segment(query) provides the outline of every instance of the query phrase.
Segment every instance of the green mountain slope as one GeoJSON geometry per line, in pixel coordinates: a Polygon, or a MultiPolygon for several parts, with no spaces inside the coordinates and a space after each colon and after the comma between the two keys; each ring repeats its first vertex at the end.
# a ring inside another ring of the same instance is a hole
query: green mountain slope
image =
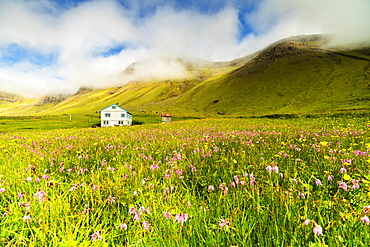
{"type": "Polygon", "coordinates": [[[180,80],[132,82],[121,87],[94,90],[84,88],[72,96],[60,102],[54,102],[47,104],[38,104],[33,101],[26,105],[26,101],[20,102],[1,102],[0,107],[0,115],[35,114],[39,115],[62,114],[93,114],[113,103],[118,103],[124,108],[135,114],[157,114],[161,112],[170,112],[178,116],[189,116],[198,117],[223,115],[228,116],[245,116],[279,114],[293,114],[317,113],[340,110],[357,110],[361,109],[370,110],[370,48],[346,50],[322,49],[318,48],[318,44],[324,42],[321,36],[303,36],[278,42],[255,54],[226,63],[204,62],[197,66],[193,63],[182,60],[189,72],[189,78],[180,80]]]}

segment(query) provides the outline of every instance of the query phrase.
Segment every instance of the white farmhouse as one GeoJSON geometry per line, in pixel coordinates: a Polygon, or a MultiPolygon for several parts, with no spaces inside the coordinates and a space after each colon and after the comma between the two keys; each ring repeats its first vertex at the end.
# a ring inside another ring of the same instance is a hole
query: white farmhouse
{"type": "Polygon", "coordinates": [[[132,114],[124,109],[120,107],[116,104],[113,104],[109,106],[100,111],[101,115],[101,127],[117,126],[132,125],[132,114]]]}

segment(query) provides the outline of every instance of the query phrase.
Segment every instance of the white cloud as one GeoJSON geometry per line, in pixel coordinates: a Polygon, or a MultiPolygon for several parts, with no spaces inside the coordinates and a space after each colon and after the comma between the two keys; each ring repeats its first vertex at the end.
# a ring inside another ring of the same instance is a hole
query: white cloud
{"type": "Polygon", "coordinates": [[[280,39],[299,34],[328,33],[336,34],[332,45],[356,44],[370,40],[370,0],[300,0],[256,0],[232,1],[224,5],[221,1],[209,1],[211,11],[200,11],[196,8],[199,3],[195,0],[189,8],[180,8],[175,0],[137,1],[132,0],[126,2],[129,8],[125,8],[115,0],[96,0],[88,1],[63,9],[47,0],[1,0],[0,5],[0,56],[7,53],[6,48],[12,43],[41,55],[56,54],[55,64],[43,65],[31,64],[27,57],[19,58],[18,62],[7,64],[0,59],[0,91],[38,95],[56,93],[73,93],[82,85],[101,87],[122,84],[133,77],[122,76],[122,71],[131,63],[150,58],[146,63],[139,63],[135,75],[141,78],[146,77],[180,76],[184,74],[184,68],[177,62],[169,64],[172,60],[154,59],[169,56],[178,56],[195,57],[218,61],[229,60],[247,55],[280,39]],[[252,31],[240,40],[240,32],[239,9],[245,5],[255,7],[252,12],[244,12],[245,18],[252,31]],[[122,47],[122,50],[109,56],[103,55],[113,47],[122,47]],[[151,11],[143,15],[149,8],[151,11]]]}

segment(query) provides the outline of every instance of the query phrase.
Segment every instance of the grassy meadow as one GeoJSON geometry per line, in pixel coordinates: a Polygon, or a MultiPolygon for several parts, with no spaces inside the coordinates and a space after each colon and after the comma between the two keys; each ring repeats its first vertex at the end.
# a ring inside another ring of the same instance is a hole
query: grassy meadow
{"type": "Polygon", "coordinates": [[[15,129],[0,134],[0,246],[367,246],[370,241],[370,136],[368,131],[370,124],[368,118],[345,117],[335,118],[320,117],[312,119],[301,118],[289,119],[243,119],[239,118],[190,120],[161,124],[150,124],[126,127],[51,129],[15,129]]]}

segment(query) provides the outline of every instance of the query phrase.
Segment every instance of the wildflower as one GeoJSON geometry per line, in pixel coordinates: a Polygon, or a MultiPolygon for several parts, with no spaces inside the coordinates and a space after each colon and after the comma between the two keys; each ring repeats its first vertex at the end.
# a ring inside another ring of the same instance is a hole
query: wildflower
{"type": "Polygon", "coordinates": [[[148,221],[144,221],[143,223],[143,227],[146,231],[147,230],[150,228],[150,225],[148,221]]]}
{"type": "Polygon", "coordinates": [[[111,204],[115,202],[116,198],[117,197],[111,197],[113,196],[109,195],[108,199],[107,199],[110,204],[111,202],[111,204]]]}
{"type": "Polygon", "coordinates": [[[278,174],[279,173],[279,169],[278,166],[274,166],[272,169],[274,172],[278,174]]]}
{"type": "Polygon", "coordinates": [[[78,188],[76,186],[72,186],[68,191],[72,191],[78,188]]]}
{"type": "Polygon", "coordinates": [[[294,183],[298,184],[298,180],[294,178],[291,178],[291,179],[294,183]]]}
{"type": "Polygon", "coordinates": [[[232,187],[236,187],[236,186],[235,182],[233,182],[229,185],[232,187]]]}
{"type": "Polygon", "coordinates": [[[347,172],[346,168],[342,167],[340,170],[340,173],[347,173],[347,172]]]}
{"type": "Polygon", "coordinates": [[[221,229],[225,227],[226,231],[228,228],[229,221],[226,220],[221,217],[219,223],[220,230],[221,229]]]}
{"type": "Polygon", "coordinates": [[[346,191],[348,190],[348,187],[346,183],[341,181],[339,181],[338,184],[339,184],[339,188],[340,188],[346,191]]]}
{"type": "Polygon", "coordinates": [[[34,194],[34,197],[39,201],[46,201],[47,197],[46,199],[46,192],[44,191],[39,190],[39,191],[34,194]]]}
{"type": "Polygon", "coordinates": [[[180,222],[182,226],[183,224],[183,223],[187,221],[188,217],[188,214],[184,213],[186,214],[181,213],[176,215],[175,216],[175,220],[174,218],[175,223],[177,221],[179,224],[180,222]]]}
{"type": "Polygon", "coordinates": [[[118,226],[121,230],[122,229],[127,230],[127,226],[128,227],[126,223],[124,223],[118,226]]]}
{"type": "Polygon", "coordinates": [[[215,189],[213,185],[209,185],[208,187],[208,191],[214,191],[214,189],[215,189]]]}
{"type": "Polygon", "coordinates": [[[306,198],[304,193],[300,192],[299,191],[299,196],[303,198],[304,200],[306,198]]]}
{"type": "Polygon", "coordinates": [[[349,181],[351,181],[353,185],[352,186],[351,188],[353,189],[357,189],[360,188],[359,181],[360,183],[360,180],[356,180],[352,179],[349,181]]]}
{"type": "Polygon", "coordinates": [[[171,218],[171,214],[169,210],[168,212],[163,212],[166,218],[167,219],[171,218]]]}
{"type": "Polygon", "coordinates": [[[134,215],[132,214],[136,214],[136,210],[135,207],[130,207],[129,210],[129,214],[134,215]]]}
{"type": "Polygon", "coordinates": [[[328,177],[328,181],[330,181],[335,177],[333,175],[329,175],[328,177]]]}
{"type": "Polygon", "coordinates": [[[22,193],[18,193],[18,199],[23,198],[25,194],[24,192],[20,192],[22,193]]]}
{"type": "Polygon", "coordinates": [[[363,207],[364,213],[365,214],[366,214],[370,213],[370,204],[369,206],[365,206],[363,207]]]}
{"type": "Polygon", "coordinates": [[[0,188],[0,193],[4,193],[6,191],[5,186],[4,188],[0,188]]]}
{"type": "Polygon", "coordinates": [[[152,170],[159,169],[159,166],[157,165],[151,165],[150,168],[152,170]]]}
{"type": "Polygon", "coordinates": [[[313,233],[316,235],[320,235],[324,234],[321,232],[323,231],[322,227],[315,222],[314,223],[313,233]]]}
{"type": "Polygon", "coordinates": [[[92,241],[93,242],[95,242],[97,240],[102,240],[102,236],[100,235],[100,231],[99,231],[95,232],[95,233],[91,235],[92,241]]]}
{"type": "Polygon", "coordinates": [[[322,182],[318,179],[316,179],[315,182],[316,186],[322,186],[322,182]]]}
{"type": "Polygon", "coordinates": [[[139,213],[135,213],[134,218],[133,216],[133,221],[140,221],[141,217],[141,213],[142,214],[140,211],[139,213]]]}
{"type": "Polygon", "coordinates": [[[273,169],[270,165],[266,167],[267,172],[271,173],[273,169]]]}
{"type": "Polygon", "coordinates": [[[99,188],[100,187],[95,184],[92,185],[92,190],[95,191],[97,191],[99,188]]]}
{"type": "Polygon", "coordinates": [[[370,219],[368,218],[369,217],[365,215],[365,216],[361,218],[361,221],[367,225],[370,225],[370,219]]]}
{"type": "Polygon", "coordinates": [[[26,180],[27,182],[31,182],[32,181],[32,177],[27,177],[26,180]]]}
{"type": "Polygon", "coordinates": [[[22,216],[23,222],[28,222],[32,221],[32,219],[30,215],[25,215],[23,218],[22,216]]]}
{"type": "Polygon", "coordinates": [[[310,220],[308,219],[306,219],[303,224],[306,225],[308,225],[310,222],[310,220]]]}

